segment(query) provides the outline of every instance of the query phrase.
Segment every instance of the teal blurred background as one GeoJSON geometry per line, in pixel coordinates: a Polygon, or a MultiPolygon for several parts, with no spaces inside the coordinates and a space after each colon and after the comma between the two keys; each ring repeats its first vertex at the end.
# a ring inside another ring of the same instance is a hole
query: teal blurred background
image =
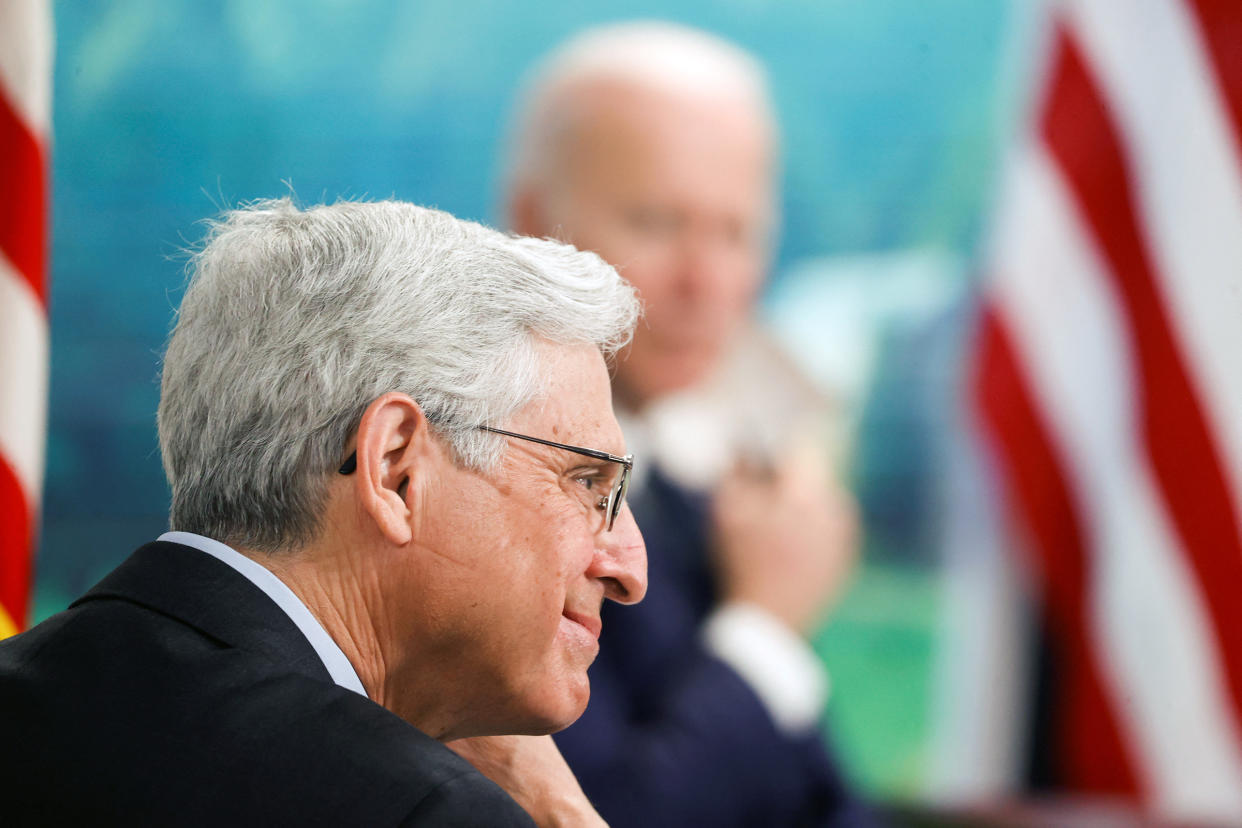
{"type": "Polygon", "coordinates": [[[908,797],[919,789],[927,759],[929,674],[936,644],[934,461],[952,403],[974,258],[1001,155],[1023,92],[1030,4],[981,0],[766,2],[762,0],[515,4],[489,0],[230,0],[115,0],[57,3],[53,165],[52,376],[47,477],[35,607],[36,621],[62,608],[140,544],[164,530],[168,497],[155,436],[159,355],[184,283],[184,251],[200,238],[199,220],[235,203],[294,191],[302,201],[395,196],[489,223],[497,222],[497,183],[512,93],[536,57],[581,27],[610,20],[655,16],[706,28],[751,49],[769,68],[784,142],[783,237],[766,298],[766,311],[807,367],[845,404],[854,438],[849,477],[864,506],[867,562],[817,644],[834,673],[833,725],[846,758],[870,791],[908,797]]]}

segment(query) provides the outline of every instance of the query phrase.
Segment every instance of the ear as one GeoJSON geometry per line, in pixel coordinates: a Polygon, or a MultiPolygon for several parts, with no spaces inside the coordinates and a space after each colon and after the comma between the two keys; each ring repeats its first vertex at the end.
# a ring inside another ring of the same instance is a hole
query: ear
{"type": "Polygon", "coordinates": [[[430,426],[420,406],[407,395],[390,391],[376,399],[367,407],[358,426],[356,443],[357,465],[354,487],[358,504],[374,521],[380,532],[394,545],[403,546],[412,540],[409,499],[412,479],[415,474],[425,473],[435,454],[430,426]]]}
{"type": "Polygon", "coordinates": [[[542,237],[549,235],[550,231],[545,209],[541,199],[530,186],[526,185],[515,190],[508,200],[508,215],[510,229],[520,235],[542,237]]]}

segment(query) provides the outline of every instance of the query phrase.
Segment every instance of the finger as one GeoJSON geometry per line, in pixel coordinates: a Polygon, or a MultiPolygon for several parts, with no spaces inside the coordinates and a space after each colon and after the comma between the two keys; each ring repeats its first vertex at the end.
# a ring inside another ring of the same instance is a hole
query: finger
{"type": "Polygon", "coordinates": [[[793,436],[782,453],[778,467],[778,474],[782,484],[804,486],[824,490],[834,483],[827,452],[821,442],[813,435],[806,432],[798,432],[793,436]]]}
{"type": "Polygon", "coordinates": [[[777,469],[777,455],[769,447],[765,447],[753,441],[740,444],[735,461],[735,469],[742,475],[748,479],[757,482],[769,482],[774,479],[777,469]]]}

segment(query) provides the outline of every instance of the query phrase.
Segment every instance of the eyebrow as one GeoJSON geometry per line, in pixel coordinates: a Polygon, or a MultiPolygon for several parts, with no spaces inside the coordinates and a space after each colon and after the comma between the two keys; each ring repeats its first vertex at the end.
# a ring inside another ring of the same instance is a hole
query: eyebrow
{"type": "Polygon", "coordinates": [[[560,472],[560,476],[570,476],[578,473],[587,472],[598,478],[608,478],[612,476],[609,470],[615,465],[620,470],[621,466],[602,459],[583,456],[578,458],[578,462],[572,462],[565,466],[564,470],[560,472]]]}
{"type": "Polygon", "coordinates": [[[588,469],[598,471],[604,471],[614,466],[618,465],[601,459],[593,458],[582,458],[582,461],[574,464],[568,467],[565,473],[571,473],[577,470],[588,469]]]}

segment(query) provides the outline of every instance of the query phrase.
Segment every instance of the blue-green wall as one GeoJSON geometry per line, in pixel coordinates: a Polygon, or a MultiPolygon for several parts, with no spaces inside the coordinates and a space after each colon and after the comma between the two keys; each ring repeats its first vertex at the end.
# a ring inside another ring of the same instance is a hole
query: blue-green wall
{"type": "Polygon", "coordinates": [[[581,26],[617,18],[664,17],[712,29],[753,50],[769,65],[785,140],[784,236],[774,278],[795,262],[824,254],[933,247],[970,259],[975,246],[1004,128],[1017,93],[1020,6],[989,0],[870,0],[611,2],[508,3],[497,0],[232,0],[114,0],[56,3],[50,436],[36,615],[53,613],[164,526],[167,497],[156,446],[157,358],[184,280],[184,249],[199,238],[198,220],[236,202],[294,191],[306,202],[345,196],[395,197],[438,206],[465,217],[494,222],[497,164],[511,93],[522,72],[538,55],[581,26]]]}

